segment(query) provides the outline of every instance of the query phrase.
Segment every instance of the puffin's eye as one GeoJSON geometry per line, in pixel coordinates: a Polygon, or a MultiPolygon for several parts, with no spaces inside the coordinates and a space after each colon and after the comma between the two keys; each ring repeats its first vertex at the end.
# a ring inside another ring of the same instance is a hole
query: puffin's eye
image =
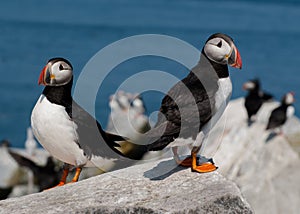
{"type": "Polygon", "coordinates": [[[222,47],[222,40],[220,40],[220,41],[216,46],[220,48],[222,47]]]}
{"type": "Polygon", "coordinates": [[[59,65],[59,70],[64,70],[64,68],[62,64],[59,65]]]}

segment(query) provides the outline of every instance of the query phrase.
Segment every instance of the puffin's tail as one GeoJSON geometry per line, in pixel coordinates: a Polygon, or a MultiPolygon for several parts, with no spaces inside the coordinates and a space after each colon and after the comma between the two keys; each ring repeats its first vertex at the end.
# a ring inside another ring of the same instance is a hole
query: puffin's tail
{"type": "Polygon", "coordinates": [[[141,160],[144,156],[149,150],[147,145],[143,145],[135,144],[130,141],[121,141],[123,142],[119,142],[120,147],[118,149],[124,156],[133,160],[141,160]]]}
{"type": "Polygon", "coordinates": [[[134,160],[141,160],[143,157],[149,150],[147,145],[144,145],[136,144],[130,140],[130,139],[116,134],[105,132],[107,138],[110,139],[111,142],[113,142],[113,147],[119,151],[121,155],[127,158],[134,160]]]}

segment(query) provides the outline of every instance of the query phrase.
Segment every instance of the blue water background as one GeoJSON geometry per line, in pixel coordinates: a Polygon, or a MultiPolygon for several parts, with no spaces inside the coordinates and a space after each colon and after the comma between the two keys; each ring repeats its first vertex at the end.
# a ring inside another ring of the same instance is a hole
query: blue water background
{"type": "MultiPolygon", "coordinates": [[[[30,117],[31,111],[43,88],[37,85],[37,81],[40,71],[50,57],[62,56],[73,62],[75,82],[82,69],[89,59],[102,48],[122,38],[139,34],[163,34],[173,36],[183,40],[201,49],[208,36],[215,32],[223,32],[233,37],[242,57],[243,63],[243,70],[231,69],[231,75],[233,83],[233,99],[245,95],[241,88],[244,81],[255,77],[260,77],[264,89],[274,94],[278,100],[287,91],[296,91],[296,113],[299,117],[300,99],[299,82],[300,84],[299,66],[300,58],[299,54],[300,46],[300,1],[249,1],[227,1],[163,0],[156,1],[134,0],[130,1],[114,0],[99,1],[95,0],[82,1],[78,0],[28,0],[24,1],[9,0],[0,2],[0,139],[7,138],[12,142],[13,146],[22,147],[26,138],[26,129],[30,124],[30,117]]],[[[144,70],[162,70],[182,78],[186,75],[187,69],[173,61],[156,57],[140,57],[125,62],[116,67],[106,79],[99,91],[95,105],[97,119],[105,126],[109,113],[108,98],[124,80],[134,74],[144,70]]],[[[147,109],[149,113],[156,111],[159,107],[163,94],[154,92],[144,94],[147,109]]]]}

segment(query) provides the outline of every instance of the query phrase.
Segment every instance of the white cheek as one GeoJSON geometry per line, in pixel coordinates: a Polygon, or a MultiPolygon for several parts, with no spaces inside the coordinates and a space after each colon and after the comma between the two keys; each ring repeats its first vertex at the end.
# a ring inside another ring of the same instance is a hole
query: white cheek
{"type": "Polygon", "coordinates": [[[224,39],[220,38],[214,38],[210,40],[209,40],[204,47],[204,51],[206,55],[209,59],[218,63],[225,64],[229,63],[228,62],[228,58],[230,57],[232,49],[231,47],[224,39]]]}
{"type": "Polygon", "coordinates": [[[214,60],[212,61],[218,62],[222,61],[224,59],[225,53],[222,49],[214,45],[213,45],[207,44],[209,45],[206,45],[204,49],[205,53],[209,59],[214,60]]]}
{"type": "Polygon", "coordinates": [[[142,107],[143,105],[142,101],[138,99],[137,99],[133,101],[134,106],[138,107],[142,107]]]}
{"type": "Polygon", "coordinates": [[[294,97],[292,96],[294,95],[288,94],[286,98],[286,103],[288,104],[292,104],[294,101],[294,97]]]}
{"type": "Polygon", "coordinates": [[[223,44],[221,48],[215,45],[211,44],[209,44],[205,45],[204,50],[204,51],[208,58],[216,62],[221,63],[227,63],[228,57],[229,56],[231,51],[231,47],[225,42],[223,42],[223,44]]]}
{"type": "Polygon", "coordinates": [[[255,88],[255,84],[251,82],[247,82],[244,84],[244,88],[247,89],[254,89],[255,88]]]}
{"type": "Polygon", "coordinates": [[[53,75],[55,75],[55,80],[56,78],[57,83],[66,83],[70,81],[72,77],[72,71],[70,70],[62,70],[57,72],[53,75]]]}
{"type": "Polygon", "coordinates": [[[119,101],[123,107],[127,107],[131,104],[130,103],[127,97],[125,96],[120,96],[119,99],[119,101]]]}
{"type": "Polygon", "coordinates": [[[113,110],[117,108],[118,107],[118,103],[114,100],[111,100],[109,103],[110,108],[113,110]]]}

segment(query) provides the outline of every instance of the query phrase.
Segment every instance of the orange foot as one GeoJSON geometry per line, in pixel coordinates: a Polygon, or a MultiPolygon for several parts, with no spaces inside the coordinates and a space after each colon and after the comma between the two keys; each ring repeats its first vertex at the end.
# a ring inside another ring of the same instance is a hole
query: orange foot
{"type": "MultiPolygon", "coordinates": [[[[177,164],[184,167],[188,167],[192,166],[192,161],[193,163],[192,159],[193,161],[192,157],[188,157],[183,160],[179,160],[177,157],[177,159],[175,158],[177,164]]],[[[207,160],[208,162],[209,163],[214,164],[214,162],[212,158],[211,158],[207,160]]],[[[201,157],[196,157],[197,161],[198,162],[200,158],[201,157]]]]}
{"type": "Polygon", "coordinates": [[[50,190],[57,187],[62,186],[66,184],[65,182],[60,181],[58,185],[57,183],[57,185],[43,190],[44,191],[50,190]]]}
{"type": "Polygon", "coordinates": [[[216,167],[213,163],[207,162],[205,163],[203,163],[199,165],[193,165],[192,168],[192,172],[204,173],[209,172],[215,171],[218,167],[216,167]]]}

